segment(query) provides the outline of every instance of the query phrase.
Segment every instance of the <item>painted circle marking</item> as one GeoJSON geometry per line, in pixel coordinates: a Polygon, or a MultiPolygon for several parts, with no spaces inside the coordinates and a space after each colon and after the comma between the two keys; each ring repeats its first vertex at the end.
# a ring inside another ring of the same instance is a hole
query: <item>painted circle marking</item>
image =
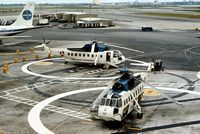
{"type": "Polygon", "coordinates": [[[99,88],[95,88],[83,89],[77,90],[63,93],[53,96],[42,101],[36,105],[32,108],[28,115],[28,120],[29,124],[32,128],[35,131],[40,134],[55,134],[43,125],[40,119],[40,114],[41,112],[45,107],[46,106],[51,103],[61,98],[72,95],[76,94],[81,93],[92,91],[102,90],[106,88],[107,87],[97,87],[99,88]]]}
{"type": "Polygon", "coordinates": [[[160,94],[160,92],[156,90],[152,89],[144,89],[144,95],[147,96],[159,96],[160,94]]]}
{"type": "Polygon", "coordinates": [[[33,72],[31,72],[28,68],[30,65],[35,64],[41,62],[43,62],[51,60],[58,60],[62,58],[54,58],[52,59],[47,59],[31,62],[26,64],[22,66],[21,70],[25,73],[30,75],[37,76],[45,78],[55,79],[66,80],[111,80],[119,78],[121,76],[107,77],[100,78],[96,77],[86,77],[88,78],[82,77],[62,77],[58,76],[46,75],[40,74],[33,72]]]}
{"type": "Polygon", "coordinates": [[[33,19],[32,18],[32,12],[29,10],[25,10],[22,14],[23,19],[28,21],[29,20],[33,19]]]}

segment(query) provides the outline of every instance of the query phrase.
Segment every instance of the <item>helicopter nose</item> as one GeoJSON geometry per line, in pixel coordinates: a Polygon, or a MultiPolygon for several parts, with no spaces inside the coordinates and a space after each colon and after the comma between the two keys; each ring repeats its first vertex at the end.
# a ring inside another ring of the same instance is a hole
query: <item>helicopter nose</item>
{"type": "Polygon", "coordinates": [[[121,56],[122,60],[122,62],[125,62],[125,56],[121,56]]]}

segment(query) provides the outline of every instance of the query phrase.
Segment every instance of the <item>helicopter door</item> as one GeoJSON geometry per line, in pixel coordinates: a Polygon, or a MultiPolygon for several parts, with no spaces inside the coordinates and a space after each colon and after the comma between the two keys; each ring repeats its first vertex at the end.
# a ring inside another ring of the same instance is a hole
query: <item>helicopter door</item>
{"type": "Polygon", "coordinates": [[[106,61],[109,62],[110,62],[111,57],[111,53],[109,52],[107,52],[106,55],[106,61]]]}

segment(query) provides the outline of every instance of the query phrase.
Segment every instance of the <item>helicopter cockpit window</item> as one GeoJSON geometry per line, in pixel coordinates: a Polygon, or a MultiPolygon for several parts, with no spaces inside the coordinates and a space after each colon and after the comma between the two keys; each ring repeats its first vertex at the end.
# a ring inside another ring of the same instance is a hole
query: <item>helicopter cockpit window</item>
{"type": "Polygon", "coordinates": [[[117,100],[115,99],[111,99],[111,105],[112,107],[116,107],[116,104],[117,100]]]}
{"type": "Polygon", "coordinates": [[[117,100],[117,104],[116,107],[121,107],[122,106],[122,102],[121,98],[117,100]]]}
{"type": "Polygon", "coordinates": [[[117,83],[114,84],[112,89],[117,90],[123,90],[123,85],[117,82],[117,83]]]}
{"type": "Polygon", "coordinates": [[[122,53],[119,51],[114,51],[113,56],[114,57],[118,57],[122,56],[122,53]]]}

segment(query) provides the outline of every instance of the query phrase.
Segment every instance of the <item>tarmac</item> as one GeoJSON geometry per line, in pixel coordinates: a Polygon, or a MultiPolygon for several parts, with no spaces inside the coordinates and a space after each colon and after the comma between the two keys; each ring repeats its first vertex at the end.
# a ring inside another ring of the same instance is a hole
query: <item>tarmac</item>
{"type": "MultiPolygon", "coordinates": [[[[154,57],[162,60],[166,71],[157,73],[150,73],[147,81],[157,87],[175,88],[184,90],[200,92],[200,83],[199,79],[200,63],[200,48],[199,44],[200,38],[198,31],[179,28],[175,30],[173,28],[166,30],[156,30],[153,32],[143,32],[138,28],[132,26],[132,22],[126,22],[127,24],[120,23],[114,28],[92,29],[71,29],[61,30],[55,27],[51,28],[34,29],[19,35],[30,35],[30,38],[5,40],[4,43],[15,42],[19,45],[5,46],[0,48],[0,60],[1,70],[3,70],[3,65],[6,60],[9,65],[8,74],[0,73],[0,111],[1,113],[0,130],[7,134],[12,133],[18,134],[35,133],[44,130],[39,128],[44,127],[54,133],[86,133],[108,134],[113,133],[143,133],[148,134],[167,133],[187,133],[198,134],[200,131],[200,116],[199,111],[200,99],[197,95],[167,91],[159,91],[167,94],[181,103],[185,107],[180,107],[162,97],[159,93],[156,95],[145,95],[141,103],[142,111],[145,117],[141,120],[136,118],[136,113],[133,112],[121,122],[105,122],[100,120],[96,120],[91,117],[90,107],[94,100],[101,92],[101,88],[110,84],[110,80],[75,80],[71,79],[63,80],[63,78],[83,77],[90,78],[100,78],[113,77],[117,76],[118,69],[115,68],[103,69],[99,67],[91,66],[67,64],[60,63],[53,60],[47,61],[42,61],[49,56],[38,49],[32,53],[29,49],[42,43],[42,37],[52,42],[48,46],[53,48],[60,47],[64,48],[71,47],[79,47],[95,39],[107,43],[111,49],[116,49],[122,51],[126,58],[148,62],[154,57]],[[58,95],[55,100],[42,105],[49,99],[58,95]],[[22,69],[25,65],[32,74],[28,73],[22,69]],[[26,56],[26,61],[22,63],[22,56],[26,56]],[[14,58],[18,58],[19,62],[14,64],[14,58]],[[16,55],[16,49],[19,49],[20,53],[16,55]],[[35,59],[37,54],[40,59],[35,59]],[[35,123],[38,129],[34,129],[35,123]],[[41,122],[37,124],[36,120],[41,122]],[[43,107],[37,108],[38,105],[43,107]],[[72,93],[77,92],[77,94],[72,93]]],[[[127,60],[126,64],[130,69],[136,69],[130,65],[131,62],[127,60]]]]}

